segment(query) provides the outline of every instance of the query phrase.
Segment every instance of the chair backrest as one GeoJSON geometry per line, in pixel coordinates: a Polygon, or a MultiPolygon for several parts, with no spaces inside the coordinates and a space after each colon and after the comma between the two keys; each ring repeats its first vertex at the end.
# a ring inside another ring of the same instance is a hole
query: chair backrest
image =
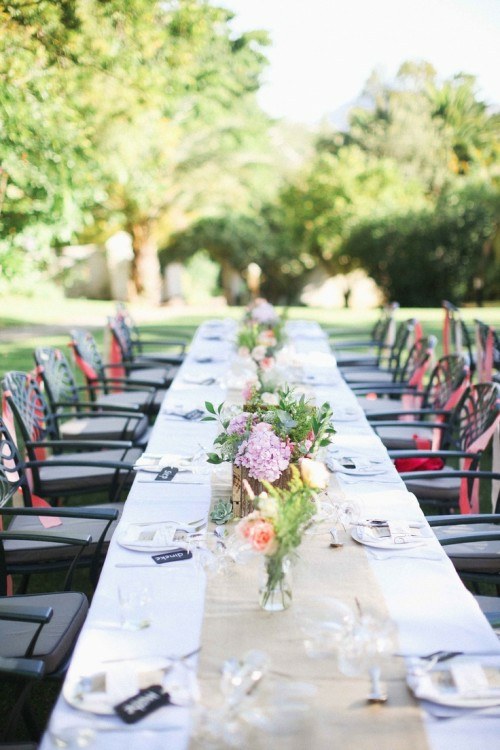
{"type": "MultiPolygon", "coordinates": [[[[500,424],[500,387],[494,383],[481,383],[468,386],[453,412],[449,424],[450,443],[447,447],[480,455],[485,450],[500,424]]],[[[459,508],[461,513],[479,513],[479,480],[471,482],[463,478],[461,482],[459,498],[459,508]]],[[[462,469],[467,470],[473,468],[475,463],[473,458],[464,458],[461,462],[462,469]]]]}
{"type": "Polygon", "coordinates": [[[449,410],[454,408],[469,383],[469,369],[463,356],[458,354],[451,354],[441,358],[434,367],[429,379],[425,392],[422,404],[422,408],[444,409],[449,410]]]}
{"type": "MultiPolygon", "coordinates": [[[[127,328],[133,354],[134,353],[142,353],[144,349],[143,345],[142,345],[140,332],[138,327],[127,308],[123,302],[118,302],[116,305],[116,313],[115,317],[123,321],[123,325],[127,328]]],[[[376,328],[379,321],[375,325],[376,328]]]]}
{"type": "Polygon", "coordinates": [[[481,451],[485,449],[494,432],[496,426],[500,418],[500,387],[494,383],[480,383],[471,385],[464,391],[462,397],[453,411],[450,420],[450,433],[451,447],[464,451],[481,451]]]}
{"type": "Polygon", "coordinates": [[[95,391],[96,385],[100,387],[104,393],[109,392],[105,382],[106,378],[104,363],[96,342],[92,334],[88,331],[84,330],[72,329],[70,332],[71,339],[69,345],[72,350],[76,365],[82,373],[89,388],[89,396],[92,400],[95,396],[95,391]]]}
{"type": "MultiPolygon", "coordinates": [[[[119,357],[123,362],[132,363],[134,360],[134,344],[131,331],[124,316],[119,313],[113,317],[108,318],[108,325],[111,335],[111,346],[115,345],[118,349],[119,357]]],[[[110,355],[110,361],[116,362],[117,358],[115,354],[110,355]]]]}
{"type": "Polygon", "coordinates": [[[492,380],[494,371],[500,371],[500,337],[496,332],[494,328],[476,319],[475,322],[476,356],[476,374],[478,382],[488,382],[492,380]]]}
{"type": "Polygon", "coordinates": [[[414,342],[414,336],[416,321],[415,319],[409,319],[399,323],[397,327],[394,343],[389,353],[387,364],[388,369],[394,373],[394,379],[396,379],[401,371],[401,363],[405,351],[409,351],[414,342]]]}
{"type": "Polygon", "coordinates": [[[65,356],[61,350],[53,347],[37,347],[34,353],[36,365],[36,373],[39,380],[43,383],[44,389],[53,411],[57,410],[57,404],[61,402],[71,403],[78,407],[79,400],[78,387],[73,373],[65,356]]]}
{"type": "Polygon", "coordinates": [[[380,308],[380,316],[376,321],[372,329],[371,334],[372,341],[380,345],[385,345],[389,329],[394,320],[395,311],[399,308],[399,303],[390,303],[380,308]]]}
{"type": "Polygon", "coordinates": [[[402,359],[400,368],[395,375],[395,382],[407,383],[418,390],[422,390],[424,376],[431,364],[437,340],[434,336],[419,338],[412,346],[408,352],[407,356],[402,359]]]}
{"type": "MultiPolygon", "coordinates": [[[[12,411],[16,424],[25,443],[32,441],[42,441],[46,439],[55,440],[59,439],[57,424],[49,405],[38,385],[34,375],[17,371],[13,371],[6,374],[2,381],[2,386],[6,400],[12,411]]],[[[31,447],[25,446],[31,460],[36,460],[38,454],[31,447]]]]}
{"type": "Polygon", "coordinates": [[[29,508],[32,504],[31,494],[29,484],[16,443],[8,428],[8,426],[0,414],[0,507],[10,504],[18,491],[22,492],[23,504],[29,508]]]}
{"type": "Polygon", "coordinates": [[[472,337],[460,314],[460,309],[448,301],[443,301],[442,306],[444,313],[444,317],[442,333],[442,339],[443,353],[446,355],[453,353],[464,354],[467,358],[467,362],[469,366],[471,374],[474,372],[475,366],[472,337]]]}

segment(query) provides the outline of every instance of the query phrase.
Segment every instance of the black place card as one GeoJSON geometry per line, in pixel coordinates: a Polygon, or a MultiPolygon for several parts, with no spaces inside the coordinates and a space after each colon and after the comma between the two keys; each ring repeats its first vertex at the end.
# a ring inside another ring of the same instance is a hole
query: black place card
{"type": "Polygon", "coordinates": [[[167,552],[154,555],[152,555],[152,558],[156,564],[162,564],[187,560],[192,558],[192,552],[183,548],[176,548],[167,552]]]}
{"type": "Polygon", "coordinates": [[[196,362],[202,364],[206,364],[214,362],[212,361],[214,360],[210,357],[201,357],[196,359],[196,362]]]}
{"type": "Polygon", "coordinates": [[[130,724],[134,723],[140,720],[157,709],[170,703],[170,698],[169,694],[163,692],[163,688],[159,685],[154,685],[141,690],[137,693],[114,707],[115,711],[125,723],[130,724]]]}
{"type": "Polygon", "coordinates": [[[193,409],[183,415],[186,420],[195,421],[196,421],[200,419],[204,416],[205,412],[203,410],[197,409],[193,409]]]}
{"type": "Polygon", "coordinates": [[[172,481],[178,472],[180,470],[176,467],[169,467],[167,466],[162,468],[162,470],[155,476],[155,481],[172,481]]]}

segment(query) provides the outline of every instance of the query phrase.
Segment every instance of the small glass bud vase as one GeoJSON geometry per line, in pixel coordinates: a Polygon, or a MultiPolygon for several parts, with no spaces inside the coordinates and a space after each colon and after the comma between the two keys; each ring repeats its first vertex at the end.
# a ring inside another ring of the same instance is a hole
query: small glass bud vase
{"type": "Polygon", "coordinates": [[[290,557],[279,555],[265,556],[259,587],[259,604],[262,609],[269,612],[278,612],[287,609],[292,603],[292,567],[290,557]]]}

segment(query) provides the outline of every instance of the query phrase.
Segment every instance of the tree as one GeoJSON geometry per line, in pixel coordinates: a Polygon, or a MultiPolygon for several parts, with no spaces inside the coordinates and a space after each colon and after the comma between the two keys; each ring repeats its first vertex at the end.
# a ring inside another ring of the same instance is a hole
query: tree
{"type": "Polygon", "coordinates": [[[33,235],[39,232],[40,247],[66,240],[78,233],[87,240],[124,228],[131,232],[135,252],[134,281],[137,292],[154,296],[158,285],[157,243],[180,221],[186,222],[203,204],[214,203],[214,184],[226,186],[215,199],[222,203],[231,194],[233,202],[266,181],[253,177],[262,167],[261,145],[269,123],[257,107],[254,97],[265,61],[262,51],[267,36],[256,31],[233,39],[229,25],[231,13],[198,0],[155,2],[146,0],[89,0],[83,4],[72,0],[30,2],[21,0],[0,6],[0,91],[1,99],[0,188],[3,198],[3,250],[18,254],[24,243],[33,246],[33,235]],[[31,235],[25,243],[22,232],[31,235]]]}
{"type": "Polygon", "coordinates": [[[452,188],[442,195],[436,206],[402,213],[390,213],[375,219],[367,218],[356,226],[344,244],[343,250],[366,270],[382,289],[387,298],[402,300],[406,306],[438,306],[444,297],[459,303],[474,296],[473,279],[478,277],[484,279],[486,295],[498,294],[499,264],[488,244],[498,229],[498,219],[500,208],[500,197],[497,191],[482,184],[471,183],[457,190],[452,188]]]}
{"type": "Polygon", "coordinates": [[[380,214],[397,206],[408,207],[423,200],[420,186],[407,180],[400,174],[396,162],[389,159],[381,159],[364,152],[356,145],[342,147],[336,154],[319,151],[312,162],[293,183],[283,190],[281,200],[288,227],[299,258],[307,265],[315,265],[318,261],[331,273],[336,273],[348,267],[349,259],[342,247],[352,228],[358,221],[367,216],[380,214]]]}

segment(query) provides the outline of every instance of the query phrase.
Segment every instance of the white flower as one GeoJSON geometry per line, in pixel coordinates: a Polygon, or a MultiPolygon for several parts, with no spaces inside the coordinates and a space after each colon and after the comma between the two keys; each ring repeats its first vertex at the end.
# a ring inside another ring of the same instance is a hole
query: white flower
{"type": "Polygon", "coordinates": [[[261,399],[262,403],[272,406],[276,406],[280,403],[279,402],[278,396],[274,393],[268,392],[263,392],[261,395],[261,399]]]}
{"type": "Polygon", "coordinates": [[[265,358],[266,356],[266,347],[261,345],[256,345],[253,349],[251,353],[253,359],[258,362],[265,358]]]}
{"type": "Polygon", "coordinates": [[[266,493],[260,493],[258,500],[258,506],[260,511],[264,517],[269,519],[277,517],[278,511],[278,505],[276,499],[272,497],[268,497],[266,493]]]}
{"type": "Polygon", "coordinates": [[[277,344],[277,340],[272,331],[263,331],[258,335],[257,339],[257,343],[264,346],[268,347],[272,347],[277,344]]]}
{"type": "Polygon", "coordinates": [[[323,490],[329,485],[329,473],[325,465],[321,462],[306,458],[302,458],[300,461],[300,472],[304,483],[310,487],[323,490]]]}

